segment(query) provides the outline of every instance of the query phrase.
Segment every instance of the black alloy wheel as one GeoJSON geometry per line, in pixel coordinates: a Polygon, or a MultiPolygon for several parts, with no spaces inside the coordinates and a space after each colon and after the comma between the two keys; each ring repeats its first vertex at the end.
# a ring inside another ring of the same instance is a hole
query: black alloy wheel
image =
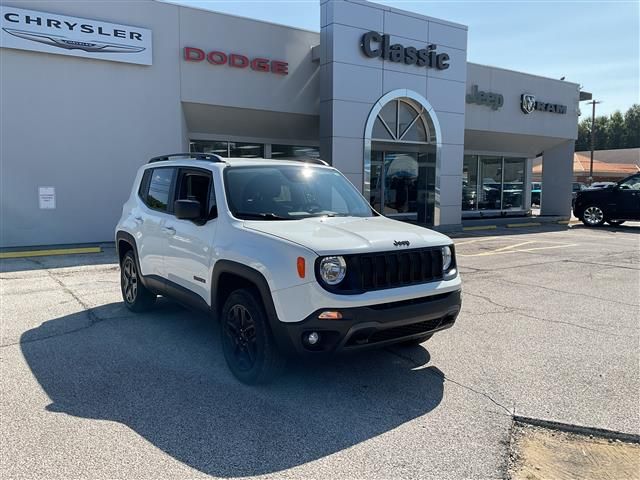
{"type": "Polygon", "coordinates": [[[123,299],[126,307],[135,312],[141,312],[150,308],[154,303],[156,299],[156,295],[151,292],[141,283],[136,260],[132,251],[128,251],[123,258],[121,266],[121,290],[123,299]]]}
{"type": "Polygon", "coordinates": [[[231,293],[224,303],[221,316],[221,340],[223,351],[227,365],[235,377],[243,383],[251,385],[270,383],[284,369],[285,361],[276,344],[269,326],[266,312],[258,294],[253,289],[240,289],[231,293]]]}

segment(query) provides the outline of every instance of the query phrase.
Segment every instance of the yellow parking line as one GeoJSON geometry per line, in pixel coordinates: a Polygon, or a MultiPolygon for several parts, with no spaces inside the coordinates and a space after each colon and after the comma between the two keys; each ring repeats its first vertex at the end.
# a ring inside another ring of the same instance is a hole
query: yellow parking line
{"type": "Polygon", "coordinates": [[[497,229],[497,225],[487,225],[485,226],[475,226],[463,227],[463,231],[469,231],[486,230],[490,230],[497,229]]]}
{"type": "Polygon", "coordinates": [[[20,251],[4,252],[0,252],[0,259],[20,258],[41,256],[62,255],[75,254],[98,253],[102,252],[100,247],[80,247],[78,248],[52,249],[44,250],[20,251]]]}
{"type": "Polygon", "coordinates": [[[529,241],[517,244],[499,248],[491,251],[472,254],[465,254],[457,253],[456,255],[460,257],[475,257],[496,255],[513,253],[524,252],[529,252],[550,249],[573,247],[577,246],[579,244],[565,244],[555,245],[540,247],[536,247],[525,249],[516,248],[529,244],[534,243],[540,243],[537,241],[529,241]]]}
{"type": "Polygon", "coordinates": [[[470,244],[478,242],[488,241],[499,237],[492,236],[490,237],[483,237],[470,240],[462,242],[455,242],[455,246],[458,246],[470,244]]]}
{"type": "Polygon", "coordinates": [[[526,223],[522,223],[508,224],[506,226],[509,228],[530,227],[533,226],[541,226],[542,224],[538,222],[530,222],[526,223]]]}

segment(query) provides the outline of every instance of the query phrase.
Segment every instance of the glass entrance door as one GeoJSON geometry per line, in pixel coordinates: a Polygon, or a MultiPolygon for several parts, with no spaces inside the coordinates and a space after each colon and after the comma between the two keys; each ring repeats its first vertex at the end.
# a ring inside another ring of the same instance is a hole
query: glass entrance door
{"type": "Polygon", "coordinates": [[[387,216],[420,221],[418,222],[433,225],[433,210],[435,199],[435,154],[421,151],[414,147],[395,145],[376,145],[372,152],[371,173],[370,204],[378,211],[387,216]]]}

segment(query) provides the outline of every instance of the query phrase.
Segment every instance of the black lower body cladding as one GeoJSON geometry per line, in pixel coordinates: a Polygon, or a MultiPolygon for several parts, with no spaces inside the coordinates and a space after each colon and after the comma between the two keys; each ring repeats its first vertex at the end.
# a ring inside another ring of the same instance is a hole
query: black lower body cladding
{"type": "Polygon", "coordinates": [[[274,335],[281,349],[287,354],[306,354],[313,355],[357,351],[370,348],[377,348],[406,341],[449,328],[454,324],[461,307],[461,290],[401,301],[360,307],[342,308],[328,307],[315,312],[301,322],[287,323],[276,320],[271,322],[274,335]],[[318,316],[325,311],[339,311],[343,318],[338,320],[319,319],[318,316]],[[317,334],[317,340],[311,345],[308,340],[308,335],[314,332],[317,334]]]}

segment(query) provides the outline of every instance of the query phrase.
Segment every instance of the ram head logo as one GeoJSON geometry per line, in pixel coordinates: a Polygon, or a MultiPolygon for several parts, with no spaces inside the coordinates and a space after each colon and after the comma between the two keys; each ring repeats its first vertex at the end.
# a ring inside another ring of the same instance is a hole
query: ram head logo
{"type": "Polygon", "coordinates": [[[522,94],[521,99],[521,110],[526,114],[530,114],[535,110],[536,102],[535,96],[532,94],[522,94]]]}

